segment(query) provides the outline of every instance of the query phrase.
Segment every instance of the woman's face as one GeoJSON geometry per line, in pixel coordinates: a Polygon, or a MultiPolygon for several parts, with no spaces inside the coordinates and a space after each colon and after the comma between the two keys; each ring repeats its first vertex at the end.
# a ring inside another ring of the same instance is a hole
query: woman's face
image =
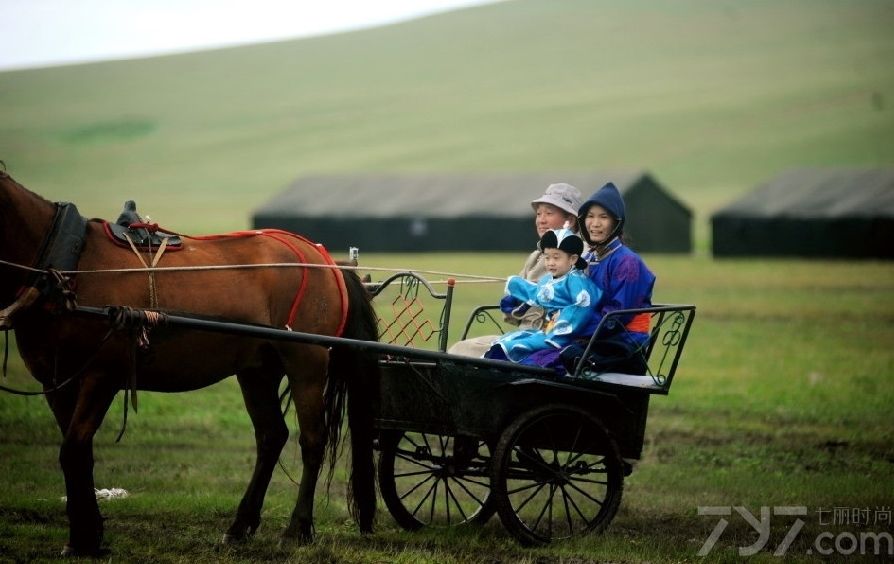
{"type": "Polygon", "coordinates": [[[584,225],[591,241],[595,244],[602,244],[606,243],[613,232],[618,221],[613,217],[602,207],[598,205],[592,205],[588,211],[584,221],[584,225]]]}
{"type": "Polygon", "coordinates": [[[562,228],[566,222],[570,221],[573,229],[575,217],[557,207],[550,204],[543,203],[539,203],[536,208],[535,213],[535,224],[537,231],[538,237],[542,237],[548,230],[562,228]]]}

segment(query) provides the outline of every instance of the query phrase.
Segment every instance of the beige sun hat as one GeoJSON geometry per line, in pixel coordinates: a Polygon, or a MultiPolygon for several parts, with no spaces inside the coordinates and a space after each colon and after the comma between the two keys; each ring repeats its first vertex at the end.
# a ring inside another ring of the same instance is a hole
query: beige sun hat
{"type": "Polygon", "coordinates": [[[536,210],[537,204],[544,203],[550,204],[568,213],[576,216],[581,205],[582,196],[580,190],[569,183],[555,183],[548,186],[544,194],[531,202],[532,207],[536,210]]]}

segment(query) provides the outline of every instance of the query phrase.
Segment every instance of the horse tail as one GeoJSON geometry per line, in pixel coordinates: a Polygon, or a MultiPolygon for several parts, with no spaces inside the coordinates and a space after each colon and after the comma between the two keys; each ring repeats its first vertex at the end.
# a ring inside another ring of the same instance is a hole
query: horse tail
{"type": "MultiPolygon", "coordinates": [[[[329,467],[328,483],[331,483],[339,448],[342,419],[346,402],[351,443],[351,473],[348,491],[349,508],[362,533],[371,532],[376,510],[375,467],[373,457],[373,402],[378,392],[379,371],[378,358],[375,353],[355,347],[342,345],[331,348],[329,364],[329,379],[326,392],[325,405],[327,420],[329,467]]],[[[371,303],[371,296],[354,271],[342,271],[348,295],[348,314],[342,337],[365,341],[378,341],[378,330],[377,317],[371,303]]]]}

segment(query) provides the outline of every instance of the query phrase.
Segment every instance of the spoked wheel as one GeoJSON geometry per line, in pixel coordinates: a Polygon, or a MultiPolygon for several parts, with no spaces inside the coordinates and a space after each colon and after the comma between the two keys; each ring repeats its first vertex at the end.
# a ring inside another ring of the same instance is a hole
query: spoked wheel
{"type": "Polygon", "coordinates": [[[602,423],[584,410],[571,406],[552,405],[535,409],[522,415],[504,431],[495,450],[491,481],[498,511],[504,527],[524,545],[537,545],[601,530],[605,528],[617,512],[623,490],[623,467],[617,447],[602,423]]]}
{"type": "Polygon", "coordinates": [[[450,527],[468,523],[483,524],[496,512],[490,486],[490,450],[485,442],[474,438],[411,432],[397,432],[382,437],[379,467],[379,483],[382,496],[390,512],[400,526],[408,530],[417,530],[424,527],[450,527]]]}

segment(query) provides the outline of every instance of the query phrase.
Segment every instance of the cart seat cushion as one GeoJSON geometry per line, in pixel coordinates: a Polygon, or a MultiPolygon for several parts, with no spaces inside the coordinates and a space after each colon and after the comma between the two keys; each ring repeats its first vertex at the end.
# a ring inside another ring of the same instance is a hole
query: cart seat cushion
{"type": "Polygon", "coordinates": [[[619,386],[630,388],[634,388],[650,392],[664,393],[666,391],[664,386],[657,384],[654,378],[648,375],[636,375],[610,372],[602,373],[595,373],[584,371],[582,377],[588,380],[619,386]]]}

